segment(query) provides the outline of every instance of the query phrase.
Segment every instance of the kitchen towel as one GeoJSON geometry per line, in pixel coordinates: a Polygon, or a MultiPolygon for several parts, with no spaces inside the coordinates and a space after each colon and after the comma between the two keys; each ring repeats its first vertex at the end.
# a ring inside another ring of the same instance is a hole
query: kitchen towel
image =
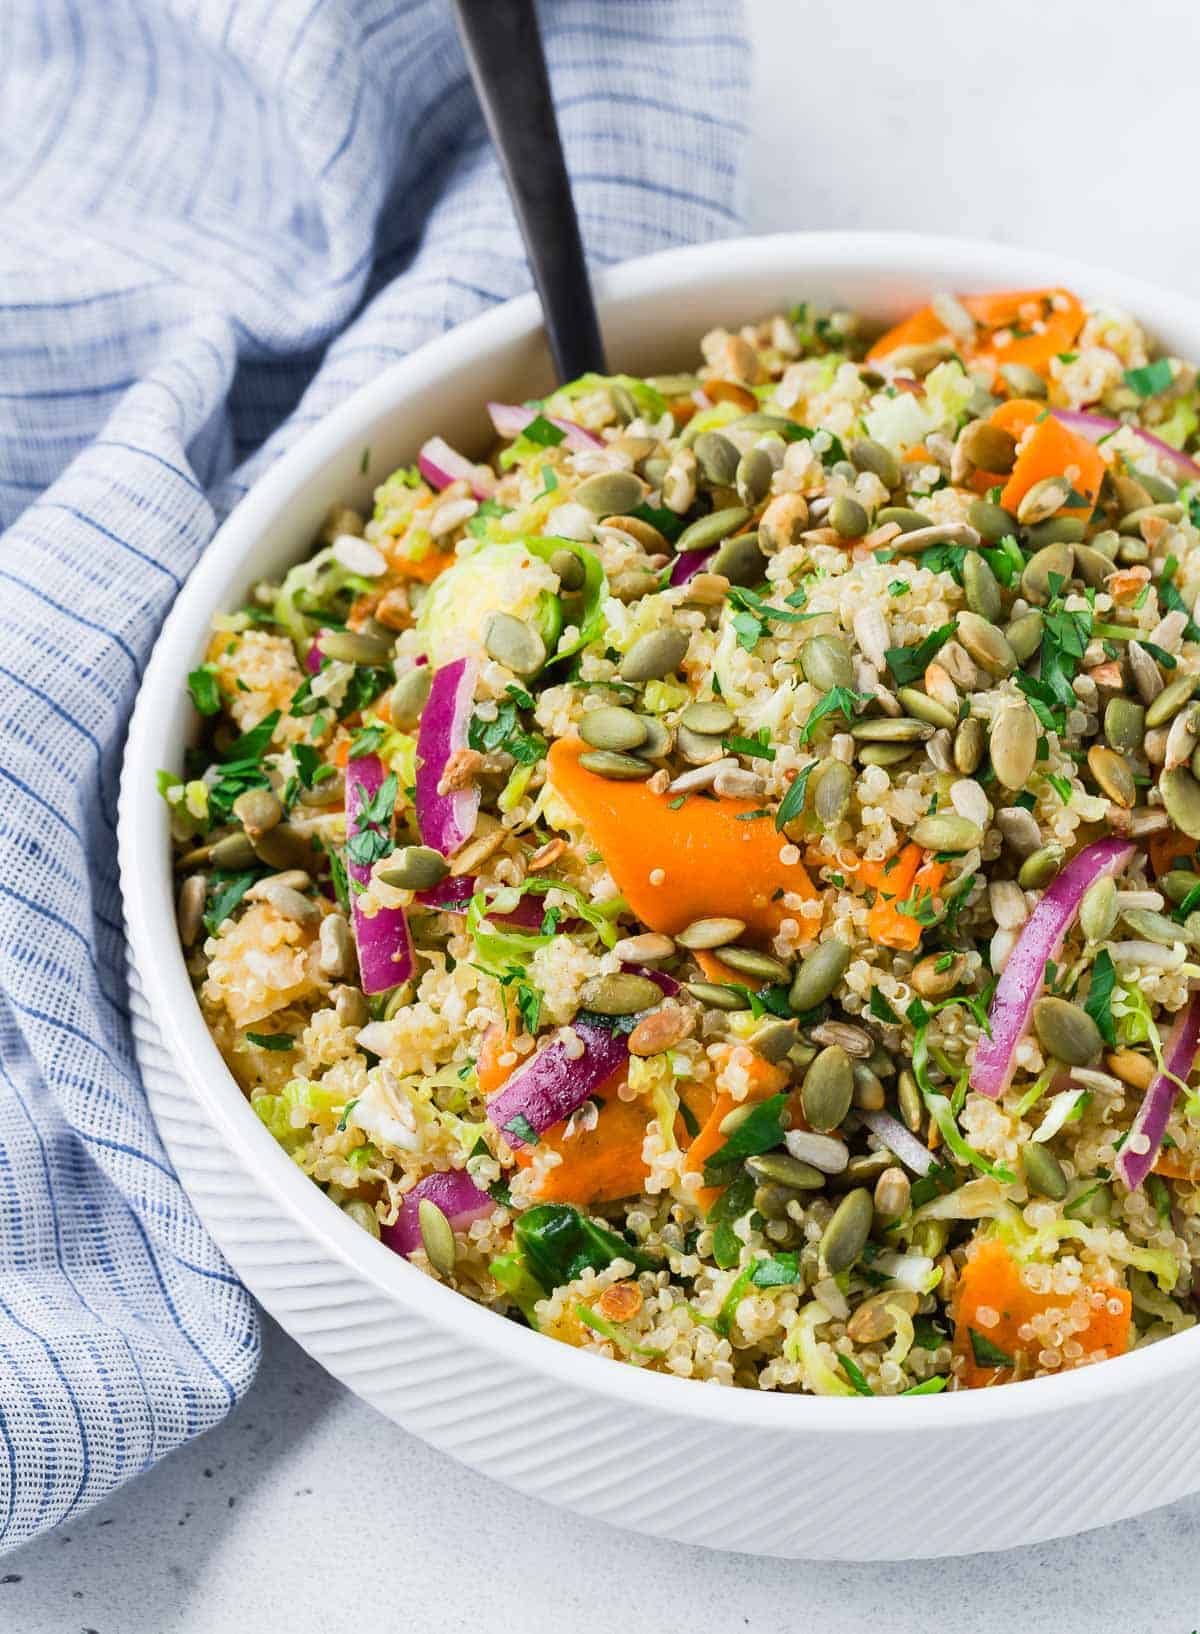
{"type": "MultiPolygon", "coordinates": [[[[529,286],[525,259],[444,0],[5,0],[0,82],[0,638],[0,1546],[10,1547],[76,1515],[183,1441],[217,1422],[252,1384],[259,1350],[255,1310],[183,1195],[148,1112],[132,1054],[115,852],[115,801],[125,726],[157,628],[222,515],[276,456],[353,389],[426,339],[529,286]]],[[[740,13],[728,0],[548,0],[542,9],[548,59],[588,251],[594,265],[737,230],[749,66],[740,13]]]]}

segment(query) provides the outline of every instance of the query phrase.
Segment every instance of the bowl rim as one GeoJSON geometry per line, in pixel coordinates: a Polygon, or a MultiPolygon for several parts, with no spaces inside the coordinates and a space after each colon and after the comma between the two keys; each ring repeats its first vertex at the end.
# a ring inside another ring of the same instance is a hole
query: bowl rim
{"type": "MultiPolygon", "coordinates": [[[[527,1372],[661,1416],[818,1434],[859,1435],[915,1429],[982,1428],[1124,1397],[1200,1364],[1200,1327],[1095,1366],[995,1389],[951,1392],[923,1397],[841,1398],[729,1388],[699,1389],[698,1382],[627,1365],[548,1339],[428,1277],[355,1225],[292,1161],[254,1114],[210,1035],[191,987],[175,928],[173,893],[158,873],[138,865],[162,844],[162,810],[153,775],[176,751],[166,720],[233,567],[310,473],[360,441],[363,429],[419,391],[426,378],[538,333],[541,315],[536,295],[526,294],[492,308],[417,349],[361,386],[301,436],[258,480],[218,529],[163,623],[140,687],[125,747],[118,807],[119,864],[128,941],[149,1008],[176,1068],[218,1135],[289,1224],[388,1299],[527,1372]]],[[[922,272],[934,261],[953,288],[960,273],[981,284],[980,267],[997,266],[991,286],[1068,283],[1194,330],[1200,351],[1200,302],[1140,279],[1051,254],[981,241],[902,232],[800,232],[744,236],[658,252],[601,272],[594,282],[602,317],[605,309],[705,285],[715,275],[761,272],[766,261],[802,284],[806,269],[839,265],[848,271],[922,272]]]]}

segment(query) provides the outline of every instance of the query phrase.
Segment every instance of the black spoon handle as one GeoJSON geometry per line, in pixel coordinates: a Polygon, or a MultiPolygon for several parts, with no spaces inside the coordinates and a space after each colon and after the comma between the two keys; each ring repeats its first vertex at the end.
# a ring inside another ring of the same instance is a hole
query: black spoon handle
{"type": "Polygon", "coordinates": [[[460,35],[477,93],[506,178],[541,304],[558,379],[568,381],[587,371],[605,372],[604,351],[552,98],[534,0],[453,0],[460,35]]]}

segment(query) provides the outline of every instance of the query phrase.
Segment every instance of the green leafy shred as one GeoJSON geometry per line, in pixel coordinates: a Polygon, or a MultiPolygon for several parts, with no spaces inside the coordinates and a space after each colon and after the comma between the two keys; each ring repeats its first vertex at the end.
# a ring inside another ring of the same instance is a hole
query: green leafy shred
{"type": "Polygon", "coordinates": [[[1116,983],[1115,967],[1107,949],[1102,948],[1098,953],[1092,967],[1091,981],[1084,1008],[1088,1015],[1092,1018],[1106,1043],[1114,1047],[1117,1042],[1112,1007],[1112,999],[1116,983]]]}
{"type": "Polygon", "coordinates": [[[935,629],[916,646],[888,649],[884,655],[897,685],[902,686],[910,685],[921,678],[929,664],[939,651],[954,635],[956,624],[952,621],[935,629]]]}
{"type": "Polygon", "coordinates": [[[190,672],[187,677],[187,687],[197,710],[203,716],[209,717],[219,713],[221,706],[220,696],[216,676],[216,665],[206,662],[190,672]]]}
{"type": "Polygon", "coordinates": [[[837,1352],[837,1358],[843,1372],[856,1393],[863,1396],[873,1396],[874,1392],[862,1371],[850,1357],[841,1352],[837,1352]]]}
{"type": "Polygon", "coordinates": [[[798,734],[798,741],[803,744],[809,742],[817,726],[830,715],[840,712],[848,723],[852,721],[856,707],[869,702],[869,694],[856,692],[849,688],[837,686],[825,694],[814,707],[798,734]]]}
{"type": "Polygon", "coordinates": [[[788,788],[775,814],[775,827],[779,832],[803,813],[808,782],[819,761],[813,760],[800,770],[788,788]]]}
{"type": "Polygon", "coordinates": [[[787,1094],[779,1094],[758,1102],[737,1126],[724,1144],[705,1163],[705,1184],[721,1185],[733,1168],[747,1157],[765,1152],[780,1144],[783,1138],[782,1115],[788,1099],[787,1094]]]}
{"type": "Polygon", "coordinates": [[[1010,1368],[1014,1366],[1014,1358],[991,1341],[983,1334],[969,1326],[968,1331],[975,1364],[984,1368],[1010,1368]]]}
{"type": "Polygon", "coordinates": [[[285,1033],[262,1034],[255,1032],[247,1031],[244,1035],[247,1041],[256,1046],[274,1052],[288,1051],[295,1048],[295,1041],[293,1035],[285,1033]]]}
{"type": "Polygon", "coordinates": [[[1159,358],[1144,366],[1126,370],[1123,376],[1124,382],[1142,398],[1154,396],[1168,389],[1172,382],[1172,372],[1169,360],[1165,358],[1159,358]]]}

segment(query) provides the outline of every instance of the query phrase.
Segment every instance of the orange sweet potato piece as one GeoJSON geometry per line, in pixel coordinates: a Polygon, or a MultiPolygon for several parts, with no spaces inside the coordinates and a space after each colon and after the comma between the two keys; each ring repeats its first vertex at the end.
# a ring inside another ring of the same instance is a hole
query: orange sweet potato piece
{"type": "MultiPolygon", "coordinates": [[[[967,360],[987,360],[997,365],[1018,362],[1046,377],[1055,354],[1071,349],[1083,325],[1085,313],[1077,297],[1067,290],[1054,288],[958,296],[960,301],[979,326],[972,341],[954,337],[956,351],[967,360]]],[[[930,344],[951,333],[929,305],[916,311],[878,339],[867,354],[869,362],[884,358],[901,347],[930,344]]]]}
{"type": "MultiPolygon", "coordinates": [[[[787,1085],[789,1078],[787,1071],[746,1050],[746,1070],[750,1080],[750,1088],[744,1100],[739,1103],[724,1089],[718,1092],[709,1115],[689,1148],[688,1171],[702,1174],[706,1161],[724,1145],[729,1136],[719,1128],[725,1117],[738,1106],[756,1102],[778,1093],[787,1085]]],[[[698,1205],[706,1214],[723,1188],[702,1186],[695,1192],[698,1205]]]]}
{"type": "Polygon", "coordinates": [[[517,1058],[505,1064],[501,1059],[512,1052],[515,1033],[511,1017],[506,1017],[504,1024],[497,1023],[490,1027],[482,1041],[476,1067],[477,1084],[481,1093],[486,1096],[493,1094],[505,1083],[517,1065],[517,1058]]]}
{"type": "Polygon", "coordinates": [[[1106,469],[1104,458],[1091,443],[1058,420],[1051,413],[1036,423],[1017,456],[1015,465],[1001,493],[1000,504],[1015,514],[1023,497],[1034,484],[1048,477],[1069,475],[1074,490],[1083,497],[1083,504],[1065,504],[1057,514],[1085,519],[1091,515],[1106,469]]]}
{"type": "Polygon", "coordinates": [[[887,863],[865,860],[852,877],[856,884],[876,890],[876,899],[868,913],[868,929],[874,942],[899,950],[913,951],[920,942],[922,927],[916,919],[900,910],[900,904],[915,897],[919,900],[927,893],[936,894],[945,875],[945,865],[937,862],[919,846],[911,843],[887,863]]]}
{"type": "Polygon", "coordinates": [[[1149,859],[1155,876],[1171,871],[1178,859],[1194,859],[1198,843],[1173,827],[1166,831],[1151,836],[1146,843],[1149,859]]]}

